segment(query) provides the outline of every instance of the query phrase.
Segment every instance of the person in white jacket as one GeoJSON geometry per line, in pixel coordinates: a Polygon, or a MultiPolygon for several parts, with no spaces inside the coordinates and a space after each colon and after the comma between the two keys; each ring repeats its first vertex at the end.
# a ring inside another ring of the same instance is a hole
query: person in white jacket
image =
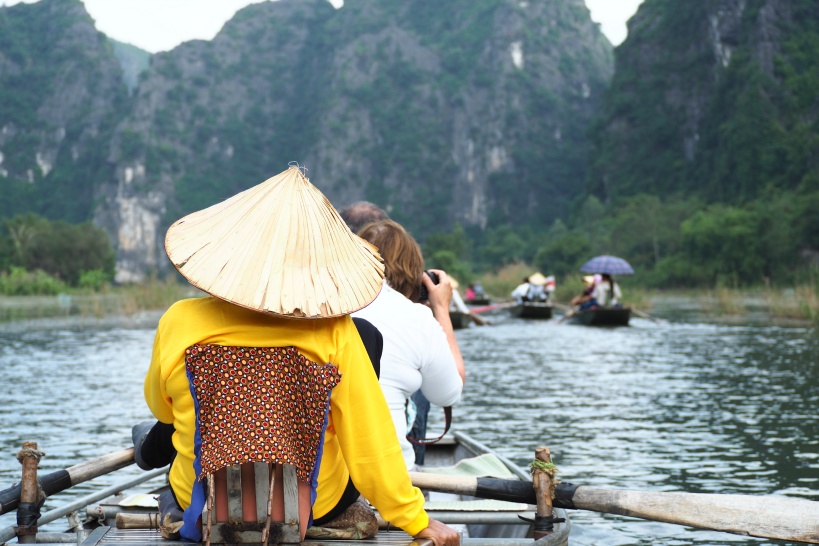
{"type": "Polygon", "coordinates": [[[410,442],[406,437],[414,419],[411,397],[419,389],[431,403],[442,407],[451,406],[460,401],[466,375],[464,363],[448,313],[453,292],[448,275],[443,270],[431,270],[439,277],[436,285],[424,271],[424,264],[420,247],[401,225],[391,220],[384,220],[364,226],[358,235],[376,246],[385,263],[385,281],[381,291],[373,302],[353,315],[367,320],[379,330],[383,337],[380,383],[389,407],[407,467],[415,467],[415,453],[410,442]],[[428,304],[417,303],[424,286],[428,295],[428,304]]]}
{"type": "Polygon", "coordinates": [[[620,300],[622,297],[621,291],[619,286],[609,274],[603,274],[599,282],[595,283],[594,297],[600,307],[616,307],[620,306],[620,300]]]}

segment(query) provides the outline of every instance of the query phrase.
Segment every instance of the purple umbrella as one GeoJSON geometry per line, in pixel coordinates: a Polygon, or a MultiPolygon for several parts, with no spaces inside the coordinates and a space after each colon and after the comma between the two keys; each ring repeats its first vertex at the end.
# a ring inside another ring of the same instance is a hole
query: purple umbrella
{"type": "Polygon", "coordinates": [[[581,272],[615,275],[629,274],[633,274],[634,271],[630,264],[621,258],[607,255],[602,255],[593,258],[586,262],[580,269],[581,272]]]}

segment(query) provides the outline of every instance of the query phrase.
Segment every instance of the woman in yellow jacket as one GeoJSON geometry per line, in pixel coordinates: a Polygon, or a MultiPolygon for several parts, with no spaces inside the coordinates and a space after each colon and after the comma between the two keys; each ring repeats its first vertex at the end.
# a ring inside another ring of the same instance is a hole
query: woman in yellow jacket
{"type": "Polygon", "coordinates": [[[145,400],[160,424],[135,436],[138,464],[150,468],[173,460],[169,476],[174,499],[184,513],[181,535],[197,541],[204,495],[199,477],[197,404],[186,367],[186,352],[191,346],[252,347],[292,347],[313,364],[334,366],[341,378],[331,391],[320,454],[308,483],[299,484],[312,490],[312,522],[320,524],[340,514],[362,494],[390,522],[413,536],[433,539],[436,545],[451,546],[460,543],[457,532],[426,515],[423,494],[411,484],[393,428],[391,417],[361,336],[349,314],[373,301],[381,286],[384,268],[375,248],[353,235],[323,195],[306,179],[297,166],[226,201],[178,220],[167,232],[165,248],[173,264],[190,283],[213,296],[176,302],[162,317],[157,330],[151,363],[145,382],[145,400]]]}

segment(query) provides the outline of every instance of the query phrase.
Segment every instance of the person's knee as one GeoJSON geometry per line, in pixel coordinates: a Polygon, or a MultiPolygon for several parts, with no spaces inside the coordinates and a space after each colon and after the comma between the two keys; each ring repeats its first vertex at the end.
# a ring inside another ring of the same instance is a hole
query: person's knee
{"type": "Polygon", "coordinates": [[[157,423],[153,421],[144,421],[137,424],[132,427],[132,440],[134,447],[134,458],[138,467],[144,470],[150,470],[154,468],[145,459],[143,455],[143,449],[145,446],[146,439],[154,426],[157,423]]]}
{"type": "Polygon", "coordinates": [[[168,424],[157,421],[144,421],[132,427],[132,439],[135,451],[134,455],[136,464],[144,470],[164,467],[171,463],[177,454],[173,444],[172,439],[175,429],[174,424],[168,424]]]}

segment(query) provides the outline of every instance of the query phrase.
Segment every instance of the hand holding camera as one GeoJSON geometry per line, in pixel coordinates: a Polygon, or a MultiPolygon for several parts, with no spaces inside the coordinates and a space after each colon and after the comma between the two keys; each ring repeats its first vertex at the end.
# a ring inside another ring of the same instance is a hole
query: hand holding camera
{"type": "Polygon", "coordinates": [[[436,316],[440,312],[444,312],[448,315],[449,306],[452,298],[452,287],[448,277],[443,270],[427,270],[422,279],[422,295],[418,302],[429,305],[436,316]]]}
{"type": "MultiPolygon", "coordinates": [[[[422,281],[420,289],[420,295],[418,299],[418,303],[425,303],[429,301],[429,292],[422,278],[422,281]]],[[[433,270],[428,270],[423,273],[422,277],[427,276],[432,280],[433,284],[437,285],[440,281],[439,277],[433,270]]]]}

